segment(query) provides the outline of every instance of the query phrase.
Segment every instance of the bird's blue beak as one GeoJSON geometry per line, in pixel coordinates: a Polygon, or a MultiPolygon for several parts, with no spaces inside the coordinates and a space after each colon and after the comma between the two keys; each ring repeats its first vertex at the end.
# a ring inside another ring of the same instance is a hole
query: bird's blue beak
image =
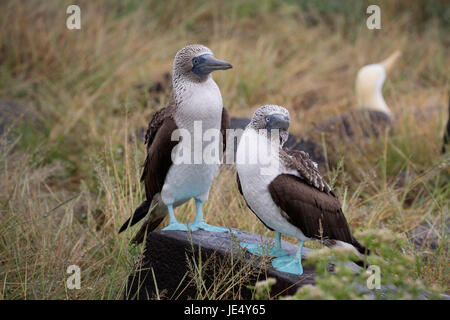
{"type": "Polygon", "coordinates": [[[224,70],[232,68],[232,66],[230,63],[216,59],[213,55],[209,54],[203,54],[203,55],[193,58],[192,62],[193,64],[192,72],[200,77],[204,77],[208,75],[212,72],[218,70],[224,70]]]}
{"type": "Polygon", "coordinates": [[[276,113],[277,114],[272,114],[266,117],[266,126],[269,131],[273,129],[286,130],[288,130],[289,126],[289,119],[290,118],[285,115],[276,113]]]}

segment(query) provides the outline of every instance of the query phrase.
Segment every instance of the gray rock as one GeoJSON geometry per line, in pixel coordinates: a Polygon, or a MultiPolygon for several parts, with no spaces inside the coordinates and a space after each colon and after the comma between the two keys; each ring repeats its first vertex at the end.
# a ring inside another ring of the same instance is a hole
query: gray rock
{"type": "Polygon", "coordinates": [[[448,235],[448,231],[450,226],[450,219],[447,219],[444,226],[434,225],[429,224],[431,223],[425,222],[410,231],[409,235],[416,249],[424,249],[428,248],[433,250],[437,248],[440,240],[438,234],[442,232],[441,227],[446,228],[442,231],[448,235]]]}
{"type": "MultiPolygon", "coordinates": [[[[234,229],[231,236],[229,232],[223,233],[214,233],[202,230],[194,231],[190,239],[189,233],[180,231],[161,231],[149,233],[146,241],[144,254],[139,258],[132,273],[129,277],[125,294],[125,298],[132,299],[147,299],[155,298],[158,294],[168,299],[184,299],[195,298],[197,291],[195,285],[190,282],[188,259],[195,259],[197,264],[200,260],[204,262],[211,258],[214,262],[206,266],[208,269],[204,276],[206,287],[211,286],[220,272],[217,270],[219,265],[226,265],[235,272],[247,267],[249,275],[242,284],[233,288],[234,292],[238,290],[241,298],[252,299],[252,291],[247,286],[268,278],[276,278],[276,284],[272,287],[271,296],[294,294],[299,287],[308,284],[314,284],[314,270],[312,266],[304,266],[304,272],[302,276],[276,271],[267,259],[254,256],[238,246],[239,242],[254,243],[271,243],[273,239],[260,236],[240,230],[234,229]]],[[[290,254],[295,254],[297,247],[290,243],[283,241],[283,249],[290,254]]],[[[303,256],[307,255],[312,250],[304,247],[303,256]]],[[[218,290],[225,290],[225,287],[218,290]]]]}
{"type": "Polygon", "coordinates": [[[4,100],[0,100],[0,136],[3,136],[9,128],[13,125],[28,113],[29,109],[25,106],[9,101],[4,100]]]}
{"type": "Polygon", "coordinates": [[[10,149],[13,143],[15,142],[18,135],[18,127],[23,124],[29,125],[36,129],[43,128],[42,124],[38,121],[35,113],[33,109],[27,106],[19,104],[9,101],[0,99],[0,150],[4,152],[10,149]]]}
{"type": "MultiPolygon", "coordinates": [[[[304,272],[301,276],[277,271],[271,267],[269,259],[254,256],[239,246],[239,242],[254,243],[272,243],[273,239],[257,235],[233,228],[233,233],[216,233],[200,230],[190,233],[179,231],[160,231],[148,233],[143,254],[138,258],[127,282],[124,295],[125,299],[181,299],[181,300],[198,298],[195,280],[191,275],[190,266],[202,266],[203,270],[202,276],[204,285],[203,290],[207,290],[215,285],[217,296],[207,296],[212,299],[230,299],[237,296],[243,299],[251,299],[253,292],[249,286],[253,286],[256,282],[271,278],[277,280],[270,292],[271,297],[292,295],[301,287],[308,284],[314,285],[315,271],[313,266],[303,264],[304,272]],[[225,267],[227,271],[233,270],[233,274],[237,275],[236,280],[225,282],[221,284],[217,281],[221,274],[220,269],[225,267]],[[228,289],[230,294],[221,296],[228,289]],[[242,275],[238,272],[242,270],[246,270],[242,275]]],[[[389,298],[391,292],[398,290],[394,285],[382,286],[379,293],[382,297],[389,298]]],[[[283,249],[291,255],[296,253],[297,247],[289,242],[282,241],[283,249]]],[[[357,288],[369,298],[376,298],[375,292],[358,283],[357,288]]],[[[348,261],[347,265],[355,272],[361,272],[362,268],[348,261]]],[[[428,299],[430,295],[427,291],[419,295],[418,299],[428,299]]],[[[313,250],[304,248],[302,260],[313,250]]],[[[441,299],[449,299],[449,295],[441,295],[441,299]]],[[[333,271],[334,267],[330,265],[328,270],[333,271]]]]}

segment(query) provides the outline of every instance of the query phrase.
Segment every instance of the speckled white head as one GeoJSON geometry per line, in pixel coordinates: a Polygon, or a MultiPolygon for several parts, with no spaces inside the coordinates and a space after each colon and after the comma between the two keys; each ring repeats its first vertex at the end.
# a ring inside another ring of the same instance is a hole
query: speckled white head
{"type": "Polygon", "coordinates": [[[173,73],[179,75],[188,75],[191,71],[193,67],[193,59],[204,54],[209,54],[213,55],[211,50],[205,46],[198,44],[192,44],[194,45],[189,45],[185,47],[178,51],[175,57],[173,65],[173,73]]]}
{"type": "Polygon", "coordinates": [[[387,105],[382,94],[382,88],[387,74],[401,54],[398,50],[391,55],[391,56],[379,63],[367,65],[361,68],[358,73],[356,79],[355,87],[358,106],[363,109],[374,110],[383,112],[387,114],[392,118],[393,114],[387,105]]]}
{"type": "Polygon", "coordinates": [[[175,57],[173,67],[173,78],[174,80],[182,78],[192,81],[201,82],[207,80],[210,76],[211,72],[218,70],[225,70],[233,67],[230,63],[216,59],[212,51],[205,46],[198,44],[192,44],[194,45],[189,45],[178,51],[175,57]]]}
{"type": "Polygon", "coordinates": [[[285,108],[281,106],[277,105],[264,105],[257,109],[254,114],[247,128],[252,128],[256,130],[263,130],[265,129],[269,131],[273,129],[278,129],[281,140],[281,146],[287,141],[288,137],[288,132],[290,121],[289,111],[285,108]]]}

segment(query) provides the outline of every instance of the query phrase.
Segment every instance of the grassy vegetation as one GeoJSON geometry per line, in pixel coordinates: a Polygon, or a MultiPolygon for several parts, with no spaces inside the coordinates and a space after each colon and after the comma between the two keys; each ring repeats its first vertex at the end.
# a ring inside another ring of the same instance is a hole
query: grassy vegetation
{"type": "MultiPolygon", "coordinates": [[[[400,252],[414,261],[407,273],[399,273],[408,281],[421,280],[427,288],[438,286],[440,291],[449,292],[450,281],[447,224],[450,202],[450,158],[440,154],[443,123],[447,116],[445,107],[448,101],[450,56],[448,50],[449,6],[443,1],[372,1],[382,8],[382,30],[367,30],[365,23],[367,2],[361,1],[305,1],[299,0],[193,1],[80,1],[82,30],[66,30],[66,11],[69,1],[50,0],[46,1],[1,1],[0,10],[0,98],[28,105],[33,112],[34,121],[15,126],[15,144],[6,145],[2,136],[0,159],[0,299],[121,299],[127,274],[143,248],[129,245],[133,230],[117,236],[118,228],[141,201],[144,191],[139,179],[144,156],[143,143],[135,136],[139,129],[146,126],[154,111],[166,105],[170,97],[170,89],[150,93],[147,88],[164,77],[171,68],[174,54],[188,43],[202,43],[211,48],[217,57],[232,62],[234,69],[213,75],[221,90],[225,106],[233,116],[249,116],[260,104],[275,103],[287,107],[292,115],[292,133],[303,136],[317,123],[356,105],[353,89],[356,72],[362,65],[379,61],[398,49],[404,51],[401,61],[385,83],[383,93],[396,118],[394,130],[382,138],[366,142],[364,148],[328,146],[327,150],[338,154],[342,165],[325,173],[339,196],[352,230],[386,229],[403,236],[425,221],[437,226],[438,250],[432,251],[425,247],[417,251],[407,237],[400,252]],[[67,267],[74,264],[82,269],[82,290],[66,290],[67,267]],[[397,176],[403,173],[400,186],[397,176]]],[[[265,235],[271,234],[247,208],[236,187],[234,172],[223,169],[216,178],[204,210],[208,223],[239,228],[265,235]]],[[[193,201],[176,210],[180,220],[193,219],[193,201]]]]}

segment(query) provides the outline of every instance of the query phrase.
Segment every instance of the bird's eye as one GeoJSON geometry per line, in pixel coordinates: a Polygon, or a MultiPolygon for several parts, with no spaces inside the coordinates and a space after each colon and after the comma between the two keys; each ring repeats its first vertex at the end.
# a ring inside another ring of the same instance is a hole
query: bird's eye
{"type": "Polygon", "coordinates": [[[266,119],[266,122],[269,122],[270,118],[268,117],[266,117],[265,121],[266,119]]]}
{"type": "Polygon", "coordinates": [[[196,65],[199,63],[199,60],[196,58],[193,59],[193,64],[196,65]]]}

